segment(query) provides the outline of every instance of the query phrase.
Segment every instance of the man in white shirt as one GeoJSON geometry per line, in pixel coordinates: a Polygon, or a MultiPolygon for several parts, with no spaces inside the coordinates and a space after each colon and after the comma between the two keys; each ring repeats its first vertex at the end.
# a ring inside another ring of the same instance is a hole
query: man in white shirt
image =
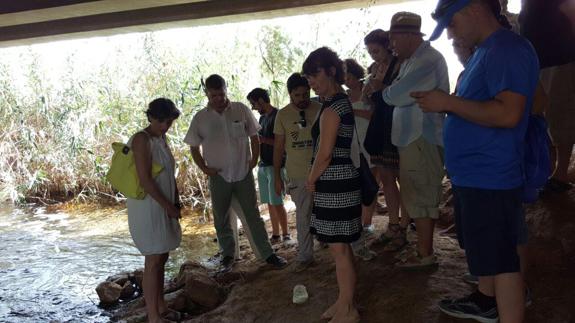
{"type": "Polygon", "coordinates": [[[397,264],[400,268],[411,269],[434,266],[438,263],[433,250],[433,235],[435,223],[439,216],[438,208],[442,190],[442,180],[444,176],[442,131],[445,114],[422,112],[415,99],[409,95],[412,91],[439,89],[449,93],[449,84],[447,66],[444,57],[427,42],[423,40],[421,29],[421,16],[407,12],[400,12],[393,16],[390,29],[390,37],[392,50],[400,59],[404,59],[397,78],[392,84],[383,90],[383,98],[386,103],[395,107],[393,116],[392,143],[397,146],[400,156],[400,172],[401,196],[404,207],[416,224],[418,240],[417,252],[397,264]]]}
{"type": "Polygon", "coordinates": [[[286,261],[275,254],[268,240],[264,223],[259,212],[252,170],[257,163],[259,154],[259,142],[257,132],[260,126],[249,108],[239,102],[230,102],[227,97],[226,82],[220,75],[214,74],[207,78],[205,84],[205,90],[208,100],[208,105],[194,116],[184,142],[190,145],[193,159],[197,166],[209,177],[209,181],[214,219],[214,224],[223,255],[221,271],[225,272],[231,270],[234,262],[235,243],[228,213],[233,196],[237,199],[244,214],[245,224],[259,255],[275,268],[282,268],[288,265],[286,261]]]}

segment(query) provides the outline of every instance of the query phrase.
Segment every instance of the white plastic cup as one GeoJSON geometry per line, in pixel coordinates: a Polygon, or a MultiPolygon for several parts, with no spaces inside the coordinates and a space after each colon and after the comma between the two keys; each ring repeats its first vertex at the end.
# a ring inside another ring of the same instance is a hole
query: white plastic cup
{"type": "Polygon", "coordinates": [[[293,303],[296,304],[301,304],[305,303],[308,299],[308,294],[305,286],[301,284],[299,284],[293,287],[293,303]]]}

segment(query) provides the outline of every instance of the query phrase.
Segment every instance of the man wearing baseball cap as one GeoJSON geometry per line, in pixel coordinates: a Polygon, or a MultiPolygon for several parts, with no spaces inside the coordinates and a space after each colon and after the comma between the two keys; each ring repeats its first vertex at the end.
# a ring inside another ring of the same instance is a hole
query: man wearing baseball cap
{"type": "Polygon", "coordinates": [[[522,164],[525,131],[537,83],[539,65],[535,51],[527,40],[502,27],[503,19],[499,0],[440,0],[433,15],[438,24],[430,39],[437,39],[446,28],[449,37],[461,45],[475,50],[462,75],[456,95],[452,95],[439,91],[417,92],[411,93],[424,111],[444,112],[448,114],[444,128],[446,167],[452,181],[456,222],[460,245],[465,249],[470,272],[479,277],[478,290],[467,297],[442,301],[439,305],[441,310],[448,315],[460,318],[470,318],[480,322],[522,322],[524,314],[524,287],[517,250],[522,215],[522,187],[523,183],[522,164]]]}
{"type": "Polygon", "coordinates": [[[439,216],[439,206],[442,190],[442,181],[444,177],[442,132],[445,115],[440,113],[422,111],[410,93],[414,91],[438,90],[449,92],[449,83],[447,65],[443,55],[432,47],[428,41],[424,41],[421,31],[421,16],[408,12],[399,12],[392,17],[390,29],[390,40],[392,52],[403,62],[397,78],[382,93],[383,99],[389,106],[394,106],[391,139],[393,144],[398,147],[400,157],[399,174],[401,188],[400,193],[404,208],[417,225],[417,251],[408,253],[406,257],[395,265],[405,270],[429,268],[437,266],[437,259],[434,254],[433,237],[435,222],[439,216]]]}

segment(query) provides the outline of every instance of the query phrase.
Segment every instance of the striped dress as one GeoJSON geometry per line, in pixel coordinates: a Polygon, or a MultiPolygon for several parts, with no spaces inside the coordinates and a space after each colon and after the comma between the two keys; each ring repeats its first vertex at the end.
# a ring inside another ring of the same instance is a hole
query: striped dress
{"type": "Polygon", "coordinates": [[[351,146],[354,129],[354,117],[351,103],[346,94],[338,93],[334,97],[326,98],[319,115],[311,130],[313,141],[314,151],[312,163],[319,149],[320,125],[320,118],[326,107],[334,110],[340,118],[337,137],[330,164],[316,182],[314,196],[310,232],[315,235],[319,241],[329,243],[350,243],[359,239],[362,230],[361,217],[361,193],[359,172],[354,166],[350,157],[351,146]]]}

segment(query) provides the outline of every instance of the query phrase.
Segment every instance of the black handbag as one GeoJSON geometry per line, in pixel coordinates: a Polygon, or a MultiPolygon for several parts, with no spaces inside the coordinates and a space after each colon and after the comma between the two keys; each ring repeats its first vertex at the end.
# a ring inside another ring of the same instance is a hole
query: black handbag
{"type": "Polygon", "coordinates": [[[369,165],[364,155],[361,151],[361,146],[357,129],[354,124],[356,135],[356,139],[358,143],[359,153],[359,158],[360,164],[358,170],[360,175],[361,193],[362,204],[365,206],[370,206],[375,199],[379,190],[379,186],[369,167],[369,165]]]}

